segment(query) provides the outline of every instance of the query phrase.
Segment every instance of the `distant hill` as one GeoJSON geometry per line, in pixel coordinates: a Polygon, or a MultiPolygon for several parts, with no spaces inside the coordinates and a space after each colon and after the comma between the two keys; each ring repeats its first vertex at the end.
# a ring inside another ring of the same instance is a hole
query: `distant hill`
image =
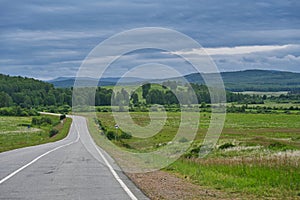
{"type": "MultiPolygon", "coordinates": [[[[221,75],[225,86],[227,90],[234,91],[283,91],[300,90],[300,73],[287,72],[283,71],[265,70],[246,70],[244,71],[226,72],[222,72],[221,75]]],[[[184,77],[190,82],[195,83],[204,84],[202,77],[198,74],[191,74],[184,77]]],[[[207,77],[214,76],[214,74],[208,74],[207,77]]]]}
{"type": "MultiPolygon", "coordinates": [[[[76,78],[74,77],[60,77],[53,80],[47,81],[50,83],[54,85],[55,87],[64,88],[72,87],[74,84],[76,78]]],[[[98,84],[98,80],[96,79],[91,78],[87,77],[83,77],[76,80],[80,80],[80,83],[85,86],[93,86],[98,84]]],[[[101,86],[114,85],[115,82],[113,81],[111,82],[101,82],[101,86]]]]}
{"type": "MultiPolygon", "coordinates": [[[[224,72],[221,73],[226,89],[232,91],[283,91],[300,90],[300,73],[287,72],[283,71],[265,70],[244,70],[246,71],[224,72]]],[[[80,78],[81,82],[87,86],[94,85],[98,83],[98,86],[102,86],[115,85],[119,78],[102,78],[99,83],[97,79],[85,78],[80,78]]],[[[51,83],[56,87],[72,87],[74,84],[75,77],[63,77],[49,81],[51,83]]],[[[156,83],[165,81],[168,79],[152,80],[147,80],[136,78],[126,78],[120,83],[126,85],[136,83],[140,83],[148,81],[151,82],[156,82],[156,83]]],[[[188,81],[192,83],[204,84],[203,78],[198,74],[191,74],[184,76],[188,81]]],[[[180,78],[174,77],[167,80],[179,80],[180,78]]],[[[215,76],[215,74],[206,74],[207,77],[211,77],[215,76]]]]}
{"type": "MultiPolygon", "coordinates": [[[[81,77],[81,78],[76,79],[80,81],[80,85],[87,86],[96,86],[94,85],[101,86],[107,86],[116,85],[116,84],[120,79],[119,77],[115,77],[101,78],[101,80],[99,82],[98,79],[87,77],[81,77]]],[[[61,77],[51,80],[47,81],[52,84],[56,87],[65,88],[72,87],[74,84],[76,78],[74,77],[61,77]]],[[[125,85],[140,82],[144,82],[147,80],[133,77],[126,77],[121,80],[120,83],[125,85]]]]}

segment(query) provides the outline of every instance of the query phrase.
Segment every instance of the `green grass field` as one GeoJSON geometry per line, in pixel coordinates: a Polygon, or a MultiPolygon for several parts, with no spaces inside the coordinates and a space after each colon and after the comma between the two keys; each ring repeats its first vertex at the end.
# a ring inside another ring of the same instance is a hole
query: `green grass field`
{"type": "MultiPolygon", "coordinates": [[[[202,159],[198,158],[187,153],[180,159],[165,169],[169,172],[195,183],[224,191],[230,193],[244,194],[258,198],[300,198],[300,170],[299,166],[300,160],[300,115],[294,114],[253,114],[229,113],[226,118],[225,125],[216,147],[206,158],[202,159]],[[229,148],[224,145],[230,144],[229,148]]],[[[143,139],[135,137],[128,139],[123,139],[122,144],[136,151],[152,151],[159,147],[160,145],[171,141],[176,133],[180,123],[180,113],[168,113],[168,118],[162,130],[158,132],[155,136],[143,139]]],[[[199,130],[190,151],[198,148],[202,141],[207,130],[210,120],[210,113],[201,113],[199,130]]],[[[115,123],[114,119],[111,113],[97,113],[97,117],[105,128],[112,131],[116,131],[114,127],[115,123]]],[[[135,112],[137,113],[130,113],[135,123],[146,127],[149,123],[149,118],[148,113],[135,112]]],[[[188,127],[184,130],[188,133],[191,131],[188,127]]],[[[191,117],[196,116],[196,113],[190,113],[191,117]]],[[[154,117],[154,121],[159,119],[154,117]]],[[[120,144],[117,140],[115,143],[120,144]]]]}
{"type": "Polygon", "coordinates": [[[262,95],[271,96],[279,96],[283,94],[285,95],[288,94],[288,91],[274,92],[267,92],[251,91],[246,91],[244,92],[233,92],[236,93],[246,94],[253,95],[257,95],[264,96],[262,95]]]}
{"type": "Polygon", "coordinates": [[[0,116],[0,152],[6,151],[19,148],[41,144],[45,143],[52,142],[62,139],[68,134],[70,125],[72,120],[70,118],[66,118],[63,124],[61,124],[58,116],[50,116],[46,115],[53,121],[53,124],[45,124],[38,126],[31,126],[32,117],[16,117],[0,116]],[[60,132],[51,138],[49,135],[49,131],[54,128],[60,132]]]}
{"type": "MultiPolygon", "coordinates": [[[[300,148],[299,142],[300,136],[300,115],[282,114],[252,114],[232,113],[228,113],[226,119],[224,128],[219,141],[220,144],[230,141],[243,144],[244,145],[267,145],[272,142],[277,141],[294,147],[295,148],[300,148]]],[[[132,139],[126,141],[131,147],[138,149],[144,148],[144,149],[148,148],[152,149],[160,143],[171,141],[176,133],[180,123],[180,113],[168,113],[168,118],[164,127],[160,132],[153,137],[142,139],[133,137],[132,139]]],[[[200,124],[196,140],[197,141],[201,142],[207,131],[210,120],[210,113],[201,113],[200,120],[200,124]]],[[[112,113],[98,113],[98,118],[107,129],[112,131],[116,131],[114,127],[115,123],[112,113]]],[[[132,118],[138,125],[143,126],[147,125],[149,122],[149,118],[147,113],[131,113],[132,118]]],[[[197,114],[190,113],[191,117],[192,116],[197,114]]],[[[186,132],[190,131],[187,127],[186,132]]]]}

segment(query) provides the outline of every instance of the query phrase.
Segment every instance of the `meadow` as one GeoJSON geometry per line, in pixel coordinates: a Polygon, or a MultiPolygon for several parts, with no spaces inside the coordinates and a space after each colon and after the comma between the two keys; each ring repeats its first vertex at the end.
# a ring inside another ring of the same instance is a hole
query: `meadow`
{"type": "MultiPolygon", "coordinates": [[[[189,150],[178,160],[163,170],[185,179],[194,183],[230,193],[235,193],[253,198],[268,198],[289,199],[300,198],[300,131],[300,115],[296,114],[286,114],[282,113],[274,114],[228,113],[223,130],[216,146],[210,154],[204,158],[198,158],[198,152],[209,125],[210,119],[210,113],[204,113],[202,112],[200,116],[200,122],[198,131],[195,139],[189,150]]],[[[116,144],[132,151],[150,152],[166,144],[173,139],[177,132],[180,122],[180,112],[167,112],[168,117],[164,126],[156,135],[146,138],[142,138],[132,137],[128,139],[123,139],[111,140],[116,144]]],[[[115,123],[112,113],[108,112],[98,112],[97,117],[100,121],[101,125],[105,130],[115,132],[116,135],[121,134],[122,130],[115,130],[115,123]]],[[[134,122],[142,127],[146,127],[150,122],[149,114],[145,112],[132,112],[130,114],[134,122]]],[[[187,126],[185,132],[191,132],[187,126]]],[[[154,116],[152,120],[160,120],[154,116]]],[[[97,137],[97,134],[93,134],[93,138],[97,137]]],[[[196,114],[190,113],[191,117],[196,114]]]]}
{"type": "Polygon", "coordinates": [[[267,92],[263,91],[265,92],[255,91],[245,91],[243,92],[234,92],[237,93],[245,94],[254,95],[259,95],[264,96],[262,95],[273,96],[279,96],[283,94],[285,95],[288,94],[288,91],[272,92],[267,92]]]}
{"type": "MultiPolygon", "coordinates": [[[[32,117],[27,117],[5,116],[0,116],[0,152],[2,152],[14,149],[30,146],[51,142],[57,141],[64,138],[68,134],[69,130],[72,120],[69,118],[64,119],[62,124],[58,116],[53,116],[47,115],[47,119],[51,119],[51,124],[44,123],[40,125],[32,125],[32,117]],[[50,131],[54,129],[59,132],[53,136],[50,135],[50,131]]],[[[34,118],[40,119],[45,115],[42,115],[34,118]]]]}

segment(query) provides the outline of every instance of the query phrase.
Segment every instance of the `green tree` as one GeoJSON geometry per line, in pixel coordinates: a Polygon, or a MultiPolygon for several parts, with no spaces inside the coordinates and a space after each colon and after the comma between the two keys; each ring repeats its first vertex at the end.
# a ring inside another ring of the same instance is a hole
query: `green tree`
{"type": "Polygon", "coordinates": [[[4,92],[0,92],[0,107],[8,107],[12,105],[13,104],[13,100],[12,99],[8,94],[4,92]]]}
{"type": "Polygon", "coordinates": [[[142,85],[142,95],[145,100],[147,96],[151,87],[151,84],[149,83],[145,83],[147,84],[142,85]]]}
{"type": "Polygon", "coordinates": [[[156,89],[154,89],[150,91],[146,98],[147,105],[148,104],[161,104],[161,105],[165,104],[164,98],[164,94],[163,91],[156,89]]]}
{"type": "Polygon", "coordinates": [[[135,92],[133,92],[131,96],[132,102],[135,106],[137,106],[139,102],[138,94],[135,92]]]}

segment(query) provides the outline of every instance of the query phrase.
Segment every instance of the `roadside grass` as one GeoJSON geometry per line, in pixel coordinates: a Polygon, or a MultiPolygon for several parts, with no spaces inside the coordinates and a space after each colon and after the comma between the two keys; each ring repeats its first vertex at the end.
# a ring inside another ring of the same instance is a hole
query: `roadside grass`
{"type": "Polygon", "coordinates": [[[177,175],[200,185],[208,186],[217,189],[225,191],[229,193],[238,193],[250,195],[254,195],[259,198],[276,198],[280,199],[295,198],[299,197],[300,185],[300,173],[299,164],[300,160],[299,157],[294,160],[287,156],[272,157],[274,158],[267,157],[263,157],[243,159],[234,159],[214,158],[199,160],[201,159],[180,159],[165,169],[166,170],[177,175]]]}
{"type": "MultiPolygon", "coordinates": [[[[230,193],[237,193],[241,196],[245,194],[259,198],[294,199],[300,198],[300,150],[300,115],[294,114],[260,114],[228,113],[226,119],[223,131],[216,147],[206,159],[201,159],[192,157],[190,158],[183,156],[164,170],[173,173],[194,183],[214,188],[230,193]]],[[[152,137],[143,139],[134,137],[122,140],[122,145],[126,144],[137,152],[152,151],[167,143],[172,140],[176,133],[180,123],[180,113],[170,112],[164,127],[159,133],[152,137]]],[[[200,145],[206,133],[210,120],[210,113],[201,113],[199,129],[195,140],[189,151],[200,145]]],[[[115,123],[114,119],[111,113],[107,112],[105,113],[97,113],[98,118],[106,129],[116,131],[114,127],[115,123]]],[[[140,112],[130,113],[135,123],[146,127],[149,123],[149,118],[148,113],[140,112]]],[[[120,142],[112,140],[115,144],[120,145],[120,142]]],[[[190,131],[187,127],[186,132],[190,131]]],[[[194,112],[189,115],[193,116],[194,112]]]]}
{"type": "Polygon", "coordinates": [[[32,126],[31,123],[33,117],[20,117],[0,116],[0,152],[2,152],[19,148],[52,142],[60,140],[67,136],[72,120],[73,119],[68,118],[64,119],[63,125],[60,121],[58,116],[42,115],[35,118],[40,118],[46,116],[52,120],[53,124],[43,124],[39,126],[32,126]],[[58,130],[58,134],[52,137],[49,136],[49,132],[53,129],[58,130]]]}

